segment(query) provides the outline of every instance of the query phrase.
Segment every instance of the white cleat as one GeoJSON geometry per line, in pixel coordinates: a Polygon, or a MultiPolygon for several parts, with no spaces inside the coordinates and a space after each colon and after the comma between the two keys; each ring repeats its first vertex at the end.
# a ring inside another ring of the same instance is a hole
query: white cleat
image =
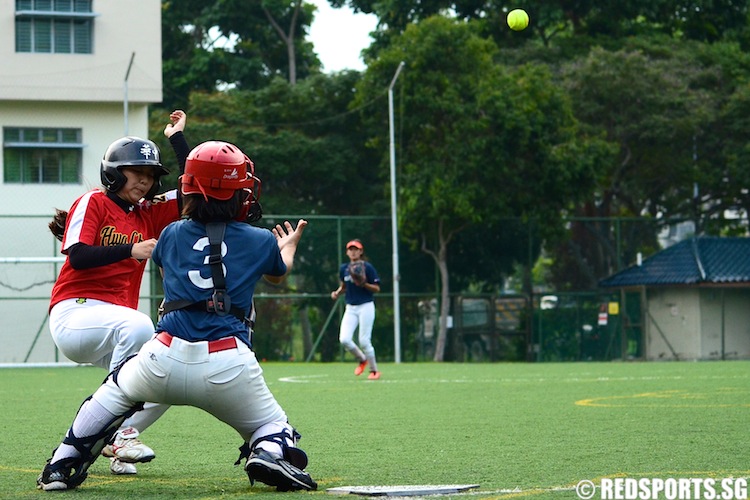
{"type": "Polygon", "coordinates": [[[114,442],[110,445],[105,446],[102,451],[103,456],[116,458],[122,462],[129,463],[148,462],[155,458],[155,454],[152,449],[145,445],[137,438],[139,434],[138,430],[132,427],[119,430],[115,436],[114,442]]]}
{"type": "Polygon", "coordinates": [[[120,460],[114,457],[110,457],[110,470],[112,474],[117,475],[133,475],[137,473],[137,470],[135,465],[131,463],[127,463],[120,460]]]}

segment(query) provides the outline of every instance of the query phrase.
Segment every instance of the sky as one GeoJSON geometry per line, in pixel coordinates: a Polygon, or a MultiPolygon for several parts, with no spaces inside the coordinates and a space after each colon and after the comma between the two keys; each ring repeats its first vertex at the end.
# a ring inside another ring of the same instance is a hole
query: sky
{"type": "Polygon", "coordinates": [[[314,44],[314,48],[323,66],[323,71],[327,73],[349,69],[362,71],[366,68],[360,57],[361,50],[369,46],[371,42],[369,32],[373,31],[377,23],[377,16],[361,13],[355,14],[347,7],[336,9],[332,8],[326,0],[311,0],[318,8],[312,25],[310,29],[309,40],[314,44]]]}

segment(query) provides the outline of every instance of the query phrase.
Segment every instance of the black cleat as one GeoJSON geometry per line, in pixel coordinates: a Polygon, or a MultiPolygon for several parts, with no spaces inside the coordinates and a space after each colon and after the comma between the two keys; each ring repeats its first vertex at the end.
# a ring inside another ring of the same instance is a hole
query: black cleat
{"type": "Polygon", "coordinates": [[[282,492],[298,490],[317,490],[317,484],[307,473],[281,458],[276,458],[272,455],[261,448],[253,451],[247,461],[245,468],[252,486],[256,480],[271,486],[275,486],[277,490],[282,492]]]}
{"type": "Polygon", "coordinates": [[[53,464],[47,463],[42,472],[37,479],[37,488],[46,491],[53,491],[73,489],[81,483],[87,477],[86,473],[72,481],[71,478],[71,465],[77,459],[62,459],[53,464]]]}

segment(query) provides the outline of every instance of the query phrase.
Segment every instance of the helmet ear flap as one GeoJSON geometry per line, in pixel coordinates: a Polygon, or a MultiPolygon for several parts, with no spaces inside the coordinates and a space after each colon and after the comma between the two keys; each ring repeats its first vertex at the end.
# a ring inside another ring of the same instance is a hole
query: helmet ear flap
{"type": "Polygon", "coordinates": [[[118,168],[109,168],[102,166],[100,171],[102,183],[109,192],[116,192],[126,184],[127,179],[118,168]]]}

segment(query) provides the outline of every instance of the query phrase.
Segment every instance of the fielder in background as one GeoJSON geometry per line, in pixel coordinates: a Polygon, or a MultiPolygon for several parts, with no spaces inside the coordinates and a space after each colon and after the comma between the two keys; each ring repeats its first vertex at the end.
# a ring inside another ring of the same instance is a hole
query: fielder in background
{"type": "MultiPolygon", "coordinates": [[[[162,177],[169,172],[162,166],[159,148],[151,141],[134,137],[124,137],[113,142],[105,152],[100,165],[100,177],[104,188],[89,191],[75,201],[69,211],[58,210],[49,228],[62,243],[61,252],[67,256],[52,291],[49,314],[49,328],[55,344],[66,357],[78,363],[90,363],[111,372],[153,336],[154,326],[150,316],[137,310],[142,278],[146,265],[162,229],[180,217],[180,200],[176,189],[157,196],[162,177]]],[[[113,442],[102,451],[110,459],[110,469],[113,474],[133,474],[137,472],[134,462],[147,462],[154,458],[154,452],[138,439],[139,434],[160,417],[168,407],[146,403],[143,409],[124,422],[113,442]]],[[[187,118],[183,111],[177,110],[170,114],[170,122],[164,130],[176,154],[182,172],[189,149],[183,133],[187,118]]]]}
{"type": "Polygon", "coordinates": [[[339,272],[340,284],[338,288],[331,293],[331,298],[336,301],[340,294],[344,291],[346,305],[344,314],[341,321],[339,339],[341,343],[357,360],[358,364],[354,372],[356,376],[362,375],[369,362],[370,369],[369,380],[378,380],[381,374],[377,366],[375,351],[371,339],[375,316],[374,293],[380,292],[380,281],[377,271],[371,263],[365,260],[364,253],[364,246],[358,238],[348,242],[346,246],[346,253],[351,262],[341,265],[339,272]],[[354,331],[359,327],[358,339],[360,348],[353,341],[354,331]]]}
{"type": "Polygon", "coordinates": [[[110,375],[95,393],[83,402],[71,427],[38,478],[38,487],[46,491],[73,489],[84,481],[89,467],[124,419],[138,409],[142,401],[152,401],[169,405],[187,405],[203,409],[236,430],[244,440],[236,465],[246,458],[245,469],[251,485],[259,481],[283,491],[317,489],[317,484],[304,470],[308,462],[306,454],[296,446],[299,434],[288,422],[287,416],[267,387],[249,335],[249,317],[256,283],[262,278],[276,284],[281,283],[291,270],[297,247],[307,222],[300,219],[295,229],[287,220],[270,231],[246,224],[249,213],[258,212],[260,181],[254,174],[253,162],[238,148],[226,142],[210,141],[195,147],[188,156],[180,187],[183,198],[183,219],[165,227],[151,257],[162,270],[164,289],[164,310],[154,337],[110,375]]]}

